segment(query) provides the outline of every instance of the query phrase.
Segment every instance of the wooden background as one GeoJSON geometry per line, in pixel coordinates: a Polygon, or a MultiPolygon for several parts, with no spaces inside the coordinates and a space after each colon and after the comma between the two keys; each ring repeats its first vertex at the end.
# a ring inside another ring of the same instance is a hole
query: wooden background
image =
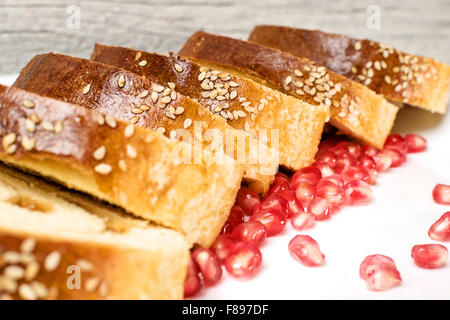
{"type": "Polygon", "coordinates": [[[84,57],[89,56],[95,42],[127,46],[159,52],[170,50],[177,51],[189,35],[198,29],[245,39],[254,24],[277,24],[319,29],[361,37],[367,37],[393,45],[408,52],[430,56],[450,64],[450,0],[396,0],[392,1],[360,0],[333,0],[329,1],[307,0],[134,0],[93,1],[73,0],[0,0],[0,74],[17,73],[35,54],[52,51],[84,57]],[[367,28],[366,23],[368,17],[367,10],[368,5],[378,5],[381,10],[381,30],[372,30],[367,28]],[[81,11],[80,30],[70,30],[67,26],[68,13],[66,8],[70,5],[77,5],[81,11]]]}

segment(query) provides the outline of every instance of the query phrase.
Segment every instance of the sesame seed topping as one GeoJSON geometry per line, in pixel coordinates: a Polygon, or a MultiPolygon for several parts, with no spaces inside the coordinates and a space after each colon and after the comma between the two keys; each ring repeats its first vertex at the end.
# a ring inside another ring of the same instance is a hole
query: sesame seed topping
{"type": "Polygon", "coordinates": [[[198,81],[203,81],[205,79],[206,73],[207,72],[201,72],[198,76],[198,81]]]}
{"type": "Polygon", "coordinates": [[[136,158],[137,157],[137,153],[136,149],[131,146],[132,145],[127,145],[126,148],[127,156],[132,159],[136,158]]]}
{"type": "Polygon", "coordinates": [[[25,126],[27,131],[31,133],[34,133],[36,128],[36,126],[34,122],[30,119],[26,119],[25,122],[25,126]]]}
{"type": "Polygon", "coordinates": [[[136,116],[132,118],[131,118],[129,122],[132,124],[136,124],[139,120],[139,118],[140,117],[136,116]]]}
{"type": "Polygon", "coordinates": [[[17,146],[14,144],[10,145],[10,146],[6,148],[6,153],[9,154],[14,154],[17,149],[17,146]]]}
{"type": "Polygon", "coordinates": [[[144,111],[142,109],[138,108],[132,108],[131,111],[132,113],[136,114],[140,114],[144,111]]]}
{"type": "Polygon", "coordinates": [[[28,136],[24,136],[23,135],[21,144],[23,148],[27,151],[29,151],[33,149],[35,147],[36,139],[35,137],[29,138],[28,136]]]}
{"type": "Polygon", "coordinates": [[[149,92],[148,90],[143,90],[139,95],[140,98],[146,98],[148,96],[149,92]]]}
{"type": "Polygon", "coordinates": [[[99,114],[97,116],[97,123],[102,126],[103,125],[105,124],[105,119],[103,115],[99,114]]]}
{"type": "Polygon", "coordinates": [[[134,134],[135,130],[134,126],[130,124],[128,125],[127,125],[124,131],[124,134],[126,138],[128,138],[132,136],[134,134]]]}
{"type": "Polygon", "coordinates": [[[292,77],[291,76],[287,76],[285,79],[285,85],[289,85],[292,81],[292,77]]]}
{"type": "Polygon", "coordinates": [[[183,113],[184,111],[184,107],[179,106],[179,107],[176,108],[174,113],[176,114],[174,115],[179,115],[183,113]]]}
{"type": "Polygon", "coordinates": [[[24,106],[28,108],[33,108],[35,107],[35,103],[33,101],[29,100],[24,100],[23,103],[24,106]]]}
{"type": "Polygon", "coordinates": [[[167,83],[168,87],[172,90],[175,90],[176,85],[174,84],[176,83],[170,82],[167,83]]]}
{"type": "Polygon", "coordinates": [[[159,93],[163,92],[165,88],[164,87],[160,85],[156,85],[154,88],[155,91],[159,93]]]}
{"type": "Polygon", "coordinates": [[[100,174],[105,175],[109,174],[112,170],[112,168],[111,166],[107,164],[102,163],[97,165],[96,165],[94,169],[96,172],[100,174]]]}
{"type": "Polygon", "coordinates": [[[230,87],[238,87],[239,85],[239,84],[233,81],[230,81],[229,84],[230,87]]]}
{"type": "Polygon", "coordinates": [[[184,120],[183,127],[186,129],[190,127],[192,123],[192,119],[188,118],[187,118],[184,120]]]}
{"type": "Polygon", "coordinates": [[[147,65],[147,60],[143,60],[139,62],[139,66],[143,67],[147,65]]]}
{"type": "Polygon", "coordinates": [[[45,122],[41,122],[43,123],[41,124],[44,130],[49,131],[54,131],[54,127],[53,124],[47,121],[43,121],[45,122]]]}
{"type": "Polygon", "coordinates": [[[125,86],[126,80],[124,76],[125,75],[120,75],[118,81],[118,85],[121,89],[122,88],[125,86]]]}
{"type": "Polygon", "coordinates": [[[25,275],[24,273],[25,279],[25,280],[29,281],[32,280],[38,275],[40,268],[39,264],[35,261],[30,261],[32,262],[28,263],[25,269],[25,275]]]}
{"type": "Polygon", "coordinates": [[[354,43],[354,48],[357,52],[358,51],[361,49],[362,45],[360,41],[358,41],[354,43]]]}
{"type": "Polygon", "coordinates": [[[181,72],[183,71],[183,69],[179,64],[175,64],[174,67],[176,71],[181,72]]]}
{"type": "Polygon", "coordinates": [[[88,92],[89,94],[89,92],[91,88],[91,84],[86,85],[83,89],[82,92],[82,93],[86,95],[88,92]]]}
{"type": "Polygon", "coordinates": [[[117,123],[114,117],[108,114],[107,116],[106,114],[105,120],[106,124],[110,127],[112,128],[116,128],[117,124],[117,123]]]}
{"type": "Polygon", "coordinates": [[[137,60],[141,58],[142,53],[141,52],[137,52],[136,57],[135,55],[135,60],[137,60]]]}
{"type": "Polygon", "coordinates": [[[16,141],[16,134],[14,133],[10,133],[3,137],[2,141],[4,149],[6,149],[16,141]]]}
{"type": "Polygon", "coordinates": [[[61,259],[61,255],[59,252],[55,251],[53,251],[47,256],[44,262],[44,268],[45,270],[50,272],[56,270],[58,267],[60,263],[61,259]]]}
{"type": "Polygon", "coordinates": [[[58,121],[55,122],[54,128],[54,132],[58,134],[60,134],[62,132],[63,128],[63,124],[62,122],[58,120],[58,121]]]}
{"type": "Polygon", "coordinates": [[[166,131],[167,130],[163,127],[160,127],[156,129],[155,132],[163,135],[166,131]]]}
{"type": "Polygon", "coordinates": [[[127,171],[127,167],[126,163],[122,158],[120,161],[119,159],[118,165],[121,171],[125,172],[127,171]]]}
{"type": "Polygon", "coordinates": [[[102,146],[100,147],[94,151],[93,156],[94,159],[98,161],[103,160],[106,154],[106,147],[104,146],[102,146]]]}
{"type": "Polygon", "coordinates": [[[29,300],[36,300],[37,298],[37,296],[35,292],[31,286],[27,284],[23,283],[25,284],[21,284],[19,288],[19,295],[22,299],[29,300]]]}
{"type": "Polygon", "coordinates": [[[35,281],[31,283],[31,286],[36,294],[38,299],[40,298],[41,299],[46,298],[48,295],[48,291],[46,287],[41,283],[37,281],[35,281]]]}
{"type": "Polygon", "coordinates": [[[4,276],[13,280],[18,280],[23,278],[25,274],[25,272],[23,268],[19,266],[13,265],[9,266],[7,266],[4,270],[4,276]]]}
{"type": "Polygon", "coordinates": [[[36,240],[32,238],[27,238],[21,243],[21,247],[20,247],[22,252],[25,253],[31,253],[34,251],[36,244],[36,240]]]}
{"type": "Polygon", "coordinates": [[[93,277],[88,279],[85,281],[85,290],[89,292],[92,292],[96,290],[100,282],[100,281],[97,277],[93,277]]]}

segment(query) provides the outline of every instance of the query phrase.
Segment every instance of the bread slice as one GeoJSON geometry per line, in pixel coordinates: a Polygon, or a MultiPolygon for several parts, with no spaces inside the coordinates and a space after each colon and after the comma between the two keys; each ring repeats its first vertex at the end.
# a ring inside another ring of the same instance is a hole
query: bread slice
{"type": "Polygon", "coordinates": [[[280,93],[246,78],[240,78],[218,69],[212,69],[171,53],[167,56],[120,47],[114,47],[96,44],[91,59],[125,69],[162,84],[175,83],[178,91],[182,94],[195,99],[212,112],[222,116],[233,128],[245,130],[274,129],[279,129],[280,159],[281,165],[293,170],[297,170],[308,165],[313,161],[325,122],[329,116],[326,106],[315,107],[280,93]],[[244,115],[236,117],[240,112],[244,115]]]}
{"type": "Polygon", "coordinates": [[[147,129],[122,122],[110,116],[105,117],[89,109],[44,97],[11,87],[0,98],[0,136],[2,140],[0,151],[0,160],[53,179],[69,187],[92,195],[100,199],[123,208],[135,215],[176,230],[184,234],[189,242],[209,246],[219,233],[228,216],[242,179],[242,167],[230,161],[222,164],[206,151],[200,154],[201,159],[193,159],[192,145],[172,141],[147,129]]]}
{"type": "Polygon", "coordinates": [[[259,44],[289,52],[297,56],[309,58],[318,64],[323,65],[337,73],[365,85],[393,102],[404,103],[442,114],[446,112],[449,94],[450,78],[450,66],[444,64],[431,58],[409,54],[395,49],[389,46],[367,39],[361,40],[342,35],[327,33],[316,30],[308,30],[274,26],[256,26],[250,35],[249,40],[259,44]]]}
{"type": "Polygon", "coordinates": [[[121,211],[93,200],[83,195],[63,190],[47,182],[0,165],[0,299],[181,299],[189,255],[188,244],[180,233],[161,227],[151,226],[147,222],[125,216],[121,211]]]}
{"type": "Polygon", "coordinates": [[[125,121],[163,133],[169,137],[193,143],[200,141],[205,148],[210,148],[212,143],[211,133],[219,135],[216,140],[222,140],[217,148],[221,148],[223,153],[235,158],[237,162],[244,165],[244,176],[251,188],[258,192],[266,192],[278,167],[278,156],[275,149],[269,151],[270,143],[259,143],[243,131],[234,129],[221,117],[213,114],[194,101],[180,94],[178,83],[160,83],[143,78],[138,75],[122,69],[92,61],[58,54],[37,55],[22,71],[14,86],[41,95],[80,105],[99,112],[105,115],[111,115],[125,121]],[[246,149],[242,151],[238,145],[234,145],[235,136],[246,149]],[[121,78],[123,82],[121,87],[119,83],[121,78]]]}
{"type": "Polygon", "coordinates": [[[198,60],[221,66],[245,76],[250,77],[258,82],[296,97],[314,105],[325,105],[331,107],[331,116],[330,123],[345,133],[378,148],[382,148],[386,138],[392,128],[398,109],[368,88],[330,71],[322,66],[318,66],[306,58],[299,58],[291,54],[252,43],[222,36],[213,35],[198,31],[187,40],[179,54],[198,60]]]}

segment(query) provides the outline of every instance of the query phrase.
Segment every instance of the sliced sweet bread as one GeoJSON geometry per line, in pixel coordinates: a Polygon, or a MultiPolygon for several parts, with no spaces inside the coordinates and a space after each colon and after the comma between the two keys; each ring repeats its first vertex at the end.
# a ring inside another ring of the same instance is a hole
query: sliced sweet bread
{"type": "Polygon", "coordinates": [[[224,149],[223,153],[235,158],[237,162],[244,165],[244,177],[252,189],[259,192],[267,191],[279,164],[277,153],[277,149],[269,150],[271,143],[260,143],[241,130],[236,130],[229,126],[223,118],[210,112],[194,101],[181,94],[177,83],[169,82],[164,84],[149,80],[120,68],[88,60],[56,54],[37,55],[23,70],[13,86],[41,95],[65,101],[83,106],[106,115],[110,115],[127,122],[155,130],[173,139],[181,139],[186,142],[194,143],[199,141],[203,143],[203,147],[210,147],[216,141],[221,141],[216,148],[224,149]],[[240,145],[235,144],[235,139],[240,141],[240,145]],[[239,149],[242,144],[246,150],[239,149]]]}
{"type": "Polygon", "coordinates": [[[194,62],[171,53],[167,56],[121,47],[115,47],[97,44],[91,57],[92,60],[120,67],[162,84],[174,83],[180,93],[195,99],[202,105],[214,113],[224,118],[232,127],[247,131],[263,129],[279,129],[280,159],[280,164],[290,169],[297,170],[308,165],[313,161],[324,125],[329,116],[326,106],[318,106],[314,107],[309,104],[280,93],[246,78],[240,78],[219,69],[214,69],[194,62]]]}
{"type": "Polygon", "coordinates": [[[64,190],[53,184],[4,166],[0,164],[0,300],[9,299],[37,300],[42,299],[181,299],[189,254],[189,248],[183,236],[176,231],[150,225],[145,221],[128,217],[120,210],[101,203],[81,194],[64,190]]]}
{"type": "Polygon", "coordinates": [[[256,43],[288,52],[300,57],[306,57],[348,78],[365,85],[390,100],[399,103],[404,103],[442,114],[446,112],[448,102],[450,83],[450,66],[444,64],[431,58],[410,54],[397,50],[390,46],[366,39],[361,40],[342,35],[327,33],[317,30],[308,30],[277,26],[262,26],[255,27],[250,35],[249,40],[256,43]]]}
{"type": "Polygon", "coordinates": [[[242,179],[242,166],[232,161],[221,163],[205,150],[201,154],[201,159],[195,163],[191,144],[172,141],[148,129],[126,123],[83,107],[44,97],[12,87],[0,96],[0,135],[2,142],[0,149],[0,160],[53,179],[69,187],[86,193],[120,207],[137,216],[174,229],[184,234],[189,242],[209,246],[219,233],[228,216],[242,179]]]}
{"type": "Polygon", "coordinates": [[[258,82],[296,97],[314,105],[325,105],[330,107],[331,113],[330,123],[345,133],[381,149],[392,127],[399,108],[388,102],[381,96],[364,86],[335,73],[305,58],[300,58],[288,53],[256,44],[222,36],[214,35],[203,32],[197,32],[187,40],[179,54],[206,63],[219,66],[243,76],[251,78],[258,82]]]}

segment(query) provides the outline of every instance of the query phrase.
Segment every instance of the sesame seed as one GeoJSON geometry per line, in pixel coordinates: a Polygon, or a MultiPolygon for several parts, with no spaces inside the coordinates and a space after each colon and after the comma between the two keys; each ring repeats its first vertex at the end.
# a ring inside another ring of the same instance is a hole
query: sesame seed
{"type": "Polygon", "coordinates": [[[29,151],[33,149],[35,147],[36,139],[35,137],[30,138],[27,136],[23,136],[22,139],[21,144],[23,148],[27,151],[29,151]]]}
{"type": "Polygon", "coordinates": [[[149,92],[148,90],[144,90],[140,93],[139,97],[142,98],[146,98],[148,96],[149,92]]]}
{"type": "Polygon", "coordinates": [[[143,60],[139,62],[139,66],[143,67],[147,65],[147,60],[143,60]]]}
{"type": "Polygon", "coordinates": [[[137,52],[136,57],[135,55],[135,60],[137,60],[141,58],[142,53],[141,52],[137,52]]]}
{"type": "Polygon", "coordinates": [[[12,265],[7,267],[4,270],[4,276],[13,280],[18,280],[23,278],[25,274],[25,272],[23,268],[19,266],[12,265]]]}
{"type": "Polygon", "coordinates": [[[190,127],[192,123],[192,119],[188,118],[187,118],[184,120],[183,127],[186,129],[190,127]]]}
{"type": "Polygon", "coordinates": [[[172,91],[170,95],[171,99],[172,101],[173,99],[173,101],[177,99],[177,93],[174,91],[172,91]]]}
{"type": "Polygon", "coordinates": [[[44,284],[41,283],[37,281],[33,281],[31,284],[31,286],[36,294],[38,299],[40,298],[41,299],[46,298],[48,295],[48,291],[44,284]]]}
{"type": "Polygon", "coordinates": [[[303,75],[303,74],[300,70],[296,69],[295,68],[294,73],[295,75],[299,77],[302,77],[303,75]]]}
{"type": "Polygon", "coordinates": [[[137,156],[137,152],[131,145],[127,145],[126,148],[127,156],[132,159],[136,158],[137,156]]]}
{"type": "Polygon", "coordinates": [[[14,133],[10,133],[3,137],[2,141],[4,149],[6,149],[16,141],[16,134],[14,133]]]}
{"type": "Polygon", "coordinates": [[[150,107],[144,104],[141,104],[143,105],[139,105],[141,106],[139,107],[142,111],[146,111],[150,110],[150,107]]]}
{"type": "Polygon", "coordinates": [[[89,292],[92,292],[96,290],[100,281],[97,277],[93,277],[88,279],[85,281],[85,290],[89,292]]]}
{"type": "Polygon", "coordinates": [[[29,281],[33,279],[38,275],[40,268],[39,264],[35,261],[32,261],[26,266],[25,271],[25,280],[29,281]]]}
{"type": "Polygon", "coordinates": [[[99,292],[102,297],[103,297],[107,296],[109,289],[109,287],[107,283],[106,282],[102,282],[99,287],[99,292]]]}
{"type": "Polygon", "coordinates": [[[124,131],[124,134],[126,138],[127,138],[131,137],[134,133],[135,130],[133,125],[129,124],[130,125],[127,125],[124,131]]]}
{"type": "Polygon", "coordinates": [[[178,107],[177,107],[174,113],[176,114],[174,115],[179,115],[183,113],[184,111],[184,107],[180,107],[182,106],[178,107]]]}
{"type": "Polygon", "coordinates": [[[7,263],[10,264],[16,264],[20,263],[21,259],[21,255],[17,252],[13,251],[6,251],[8,252],[3,253],[2,261],[7,263]]]}
{"type": "Polygon", "coordinates": [[[129,122],[132,124],[136,124],[139,120],[139,118],[140,117],[136,116],[132,118],[131,118],[129,122]]]}
{"type": "Polygon", "coordinates": [[[230,81],[229,84],[230,87],[238,87],[239,85],[239,84],[233,81],[230,81]]]}
{"type": "Polygon", "coordinates": [[[160,99],[160,101],[161,103],[166,104],[171,102],[171,98],[170,96],[166,96],[160,99]]]}
{"type": "Polygon", "coordinates": [[[128,171],[127,170],[127,166],[126,163],[122,158],[120,161],[119,159],[118,165],[120,170],[124,172],[128,171]]]}
{"type": "Polygon", "coordinates": [[[59,252],[55,251],[53,251],[47,256],[44,262],[44,268],[45,270],[50,272],[56,270],[60,263],[61,259],[61,255],[59,252]]]}
{"type": "Polygon", "coordinates": [[[107,164],[102,163],[97,165],[96,165],[94,169],[96,172],[100,174],[105,175],[109,174],[112,170],[112,168],[111,166],[107,164]]]}
{"type": "Polygon", "coordinates": [[[29,300],[36,300],[37,298],[37,296],[35,292],[31,286],[27,284],[23,283],[25,284],[21,284],[19,288],[19,295],[22,299],[29,300]]]}
{"type": "Polygon", "coordinates": [[[175,64],[174,67],[176,71],[181,72],[183,71],[183,69],[179,64],[175,64]]]}
{"type": "Polygon", "coordinates": [[[120,75],[118,81],[118,86],[121,88],[123,88],[125,85],[126,80],[124,76],[125,75],[120,75]]]}
{"type": "Polygon", "coordinates": [[[53,124],[47,121],[43,121],[45,122],[41,122],[43,123],[41,124],[44,130],[49,131],[54,131],[54,127],[53,124]]]}
{"type": "Polygon", "coordinates": [[[360,41],[358,41],[354,43],[354,48],[357,52],[358,51],[361,49],[362,45],[360,41]]]}
{"type": "Polygon", "coordinates": [[[97,116],[97,123],[102,126],[103,125],[105,124],[105,117],[104,119],[103,115],[99,114],[97,116]]]}
{"type": "Polygon", "coordinates": [[[103,160],[106,154],[106,147],[104,146],[102,146],[100,147],[94,151],[93,156],[94,159],[98,161],[103,160]]]}
{"type": "Polygon", "coordinates": [[[106,114],[105,120],[107,125],[112,128],[116,128],[117,124],[117,123],[114,117],[108,114],[107,116],[106,114]]]}
{"type": "Polygon", "coordinates": [[[402,88],[401,84],[399,84],[395,86],[394,90],[397,92],[401,90],[402,88]]]}
{"type": "Polygon", "coordinates": [[[88,92],[89,94],[89,92],[91,88],[91,84],[86,85],[83,89],[82,92],[82,93],[86,95],[88,92]]]}
{"type": "Polygon", "coordinates": [[[32,238],[26,238],[21,244],[21,251],[24,253],[32,253],[35,248],[36,244],[36,240],[32,238]]]}
{"type": "Polygon", "coordinates": [[[164,87],[160,85],[156,85],[154,89],[155,91],[159,93],[163,92],[165,88],[164,87]]]}
{"type": "Polygon", "coordinates": [[[168,82],[167,84],[170,89],[175,90],[176,85],[174,85],[176,84],[172,82],[168,82]]]}
{"type": "Polygon", "coordinates": [[[26,119],[25,122],[25,126],[27,131],[31,133],[34,133],[36,128],[36,127],[35,123],[31,120],[30,119],[26,119]]]}
{"type": "Polygon", "coordinates": [[[153,103],[156,103],[158,99],[159,96],[157,92],[155,91],[153,91],[151,95],[151,100],[152,98],[153,103]]]}
{"type": "Polygon", "coordinates": [[[58,134],[60,134],[61,133],[63,128],[63,124],[62,122],[58,120],[58,121],[55,122],[54,128],[54,132],[58,134]]]}
{"type": "Polygon", "coordinates": [[[199,72],[205,72],[205,73],[209,71],[210,69],[210,68],[203,66],[201,66],[199,70],[201,71],[199,72]]]}
{"type": "Polygon", "coordinates": [[[381,70],[381,65],[379,61],[375,61],[374,64],[375,69],[377,70],[381,70]]]}
{"type": "Polygon", "coordinates": [[[391,79],[389,75],[386,75],[384,78],[384,79],[387,84],[391,84],[391,79]]]}
{"type": "Polygon", "coordinates": [[[203,81],[205,79],[206,73],[207,72],[201,72],[198,77],[198,81],[203,81]]]}
{"type": "Polygon", "coordinates": [[[232,90],[229,96],[230,99],[232,100],[236,98],[237,96],[237,91],[233,90],[233,92],[232,90]]]}
{"type": "Polygon", "coordinates": [[[291,76],[287,76],[285,79],[285,85],[289,85],[292,81],[292,77],[291,76]]]}
{"type": "Polygon", "coordinates": [[[167,130],[163,127],[160,127],[156,129],[155,132],[163,135],[166,131],[167,130]]]}
{"type": "Polygon", "coordinates": [[[33,101],[29,100],[24,100],[23,103],[24,106],[28,108],[33,108],[35,107],[35,103],[33,101]]]}
{"type": "Polygon", "coordinates": [[[17,149],[17,147],[14,143],[12,146],[11,144],[8,148],[7,146],[6,153],[9,154],[14,154],[17,149]]]}
{"type": "Polygon", "coordinates": [[[170,88],[166,88],[163,92],[163,96],[167,96],[170,95],[171,91],[171,89],[170,88]]]}

